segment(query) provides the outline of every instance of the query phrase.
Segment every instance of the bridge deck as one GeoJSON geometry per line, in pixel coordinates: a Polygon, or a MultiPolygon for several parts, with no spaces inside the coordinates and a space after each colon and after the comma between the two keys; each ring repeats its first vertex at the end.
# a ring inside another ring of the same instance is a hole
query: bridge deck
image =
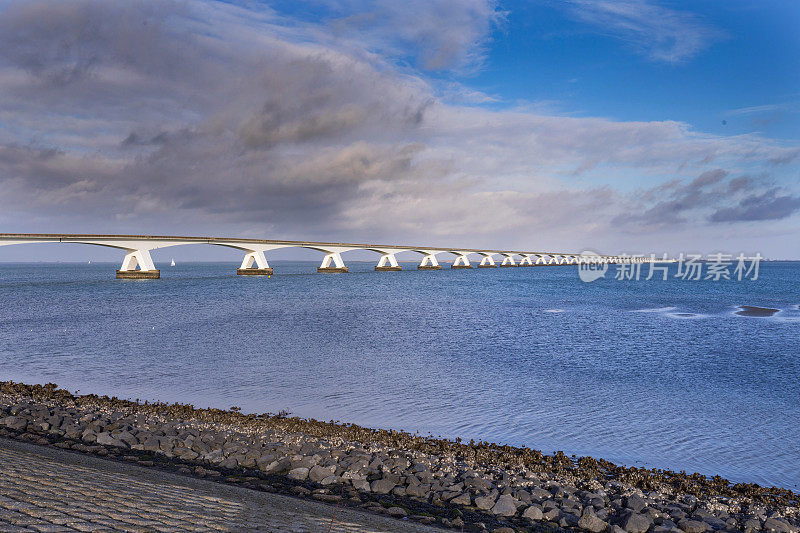
{"type": "MultiPolygon", "coordinates": [[[[354,243],[338,242],[308,241],[264,239],[216,237],[202,236],[171,236],[149,235],[93,234],[36,234],[0,233],[0,240],[18,240],[70,242],[87,240],[128,241],[173,241],[204,244],[218,244],[229,243],[279,245],[305,247],[311,246],[328,247],[338,247],[362,249],[425,250],[457,251],[473,253],[489,253],[500,254],[505,253],[519,255],[554,255],[571,256],[580,254],[572,252],[526,251],[479,248],[442,247],[438,246],[420,246],[389,244],[354,243]]],[[[608,255],[598,255],[598,257],[612,257],[608,255]]]]}

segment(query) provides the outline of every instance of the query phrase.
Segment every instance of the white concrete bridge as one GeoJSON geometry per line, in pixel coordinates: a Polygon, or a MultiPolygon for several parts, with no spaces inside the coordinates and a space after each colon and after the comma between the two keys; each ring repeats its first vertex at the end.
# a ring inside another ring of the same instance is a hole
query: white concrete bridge
{"type": "Polygon", "coordinates": [[[418,270],[435,270],[442,269],[437,256],[453,256],[452,269],[473,269],[473,261],[478,268],[543,266],[548,265],[576,265],[580,263],[635,263],[652,262],[655,258],[638,255],[601,255],[577,253],[523,251],[367,244],[203,237],[168,236],[64,234],[0,234],[0,245],[40,243],[74,243],[110,247],[123,250],[125,254],[121,267],[117,272],[117,279],[156,279],[160,277],[160,270],[156,269],[150,254],[151,250],[181,245],[200,244],[230,247],[244,252],[243,261],[236,274],[243,275],[271,275],[274,271],[268,264],[265,253],[274,250],[284,248],[302,248],[314,250],[325,254],[317,272],[332,273],[348,272],[341,254],[352,250],[370,250],[380,255],[375,271],[399,271],[401,268],[396,257],[400,252],[413,252],[422,256],[418,270]]]}

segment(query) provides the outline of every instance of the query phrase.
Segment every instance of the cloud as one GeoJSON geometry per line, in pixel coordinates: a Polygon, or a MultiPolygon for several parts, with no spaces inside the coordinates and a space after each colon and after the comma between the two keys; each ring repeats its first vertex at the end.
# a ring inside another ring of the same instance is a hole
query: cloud
{"type": "Polygon", "coordinates": [[[657,5],[649,0],[566,0],[572,7],[571,11],[581,20],[596,28],[597,32],[617,38],[625,42],[643,55],[654,61],[670,63],[678,63],[691,59],[716,41],[725,37],[724,32],[706,23],[694,14],[657,5]]]}
{"type": "Polygon", "coordinates": [[[686,221],[683,217],[686,213],[706,206],[717,201],[720,197],[720,185],[728,174],[721,168],[705,172],[687,184],[680,181],[674,181],[643,193],[643,198],[656,200],[655,204],[641,214],[640,218],[655,224],[674,224],[686,221]]]}
{"type": "Polygon", "coordinates": [[[776,220],[786,218],[792,215],[800,209],[800,196],[779,195],[778,189],[772,189],[762,193],[745,197],[736,206],[723,208],[716,211],[709,217],[712,222],[730,222],[776,220]]]}
{"type": "Polygon", "coordinates": [[[749,119],[752,127],[757,128],[765,128],[774,123],[784,120],[788,115],[797,114],[800,110],[800,105],[796,102],[788,102],[779,104],[769,104],[739,108],[727,111],[723,116],[732,117],[743,117],[749,119]]]}
{"type": "Polygon", "coordinates": [[[638,191],[632,196],[630,209],[635,215],[619,215],[614,222],[618,224],[629,224],[641,230],[663,227],[675,227],[691,224],[696,226],[704,221],[713,223],[732,222],[747,222],[767,220],[781,220],[791,216],[800,209],[800,196],[794,196],[784,189],[775,186],[770,180],[763,177],[744,176],[730,177],[730,173],[722,169],[714,169],[702,173],[694,179],[687,182],[683,180],[673,180],[659,186],[638,191]]]}
{"type": "Polygon", "coordinates": [[[408,0],[401,2],[390,0],[379,0],[372,2],[346,2],[340,6],[340,12],[350,12],[330,22],[339,36],[357,34],[359,40],[386,54],[398,57],[412,57],[418,66],[425,70],[437,71],[448,70],[470,71],[479,67],[483,61],[492,30],[503,23],[506,14],[498,9],[498,0],[408,0]]]}
{"type": "Polygon", "coordinates": [[[768,105],[753,106],[735,109],[731,110],[726,113],[727,116],[735,116],[759,114],[766,113],[770,113],[778,111],[782,111],[787,108],[785,106],[776,104],[766,104],[768,105]]]}
{"type": "Polygon", "coordinates": [[[756,209],[772,201],[788,217],[794,192],[781,189],[750,203],[776,186],[753,174],[786,171],[800,156],[800,146],[752,135],[726,137],[704,134],[675,121],[638,122],[553,115],[534,108],[487,109],[479,106],[491,97],[429,79],[423,69],[464,68],[479,62],[497,6],[491,2],[473,2],[458,19],[450,2],[421,3],[419,9],[436,11],[439,22],[452,16],[462,30],[433,42],[430,58],[414,45],[436,37],[412,26],[416,16],[427,20],[428,12],[403,12],[399,4],[375,4],[392,22],[408,19],[395,33],[381,28],[390,22],[345,21],[356,29],[343,38],[332,33],[330,22],[297,21],[262,7],[251,9],[220,2],[130,2],[31,0],[0,7],[0,220],[8,230],[30,231],[34,220],[42,230],[224,234],[297,239],[439,241],[455,239],[471,246],[538,245],[559,248],[604,241],[618,223],[624,228],[696,221],[711,225],[733,219],[724,209],[756,209]],[[418,57],[420,70],[398,62],[398,56],[418,57]],[[398,49],[379,54],[379,46],[398,49]],[[636,220],[623,214],[646,213],[636,220]]]}

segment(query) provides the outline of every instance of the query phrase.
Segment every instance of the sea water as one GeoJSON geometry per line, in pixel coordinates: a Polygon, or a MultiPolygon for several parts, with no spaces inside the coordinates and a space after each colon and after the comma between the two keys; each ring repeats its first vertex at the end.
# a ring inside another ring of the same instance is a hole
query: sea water
{"type": "Polygon", "coordinates": [[[627,465],[685,470],[798,490],[800,482],[800,263],[761,263],[758,280],[676,280],[674,264],[668,280],[645,279],[649,267],[644,265],[640,281],[614,279],[614,265],[603,279],[582,283],[574,266],[423,271],[404,263],[404,272],[373,272],[374,263],[349,263],[350,274],[317,274],[315,262],[275,262],[272,278],[237,276],[231,263],[162,264],[162,280],[116,281],[113,264],[0,264],[0,379],[37,383],[53,382],[72,391],[227,408],[238,405],[246,412],[289,411],[292,415],[444,436],[529,446],[543,451],[600,457],[627,465]],[[779,309],[772,317],[749,317],[735,314],[741,305],[779,309]]]}

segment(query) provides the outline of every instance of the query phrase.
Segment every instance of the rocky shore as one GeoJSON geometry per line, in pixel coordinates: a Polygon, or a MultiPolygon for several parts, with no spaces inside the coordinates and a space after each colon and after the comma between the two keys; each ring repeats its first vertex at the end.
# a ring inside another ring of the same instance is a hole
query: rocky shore
{"type": "Polygon", "coordinates": [[[257,415],[177,404],[150,404],[93,395],[76,396],[51,384],[43,386],[0,381],[0,436],[8,437],[207,478],[269,492],[281,492],[343,506],[349,506],[460,531],[550,531],[573,530],[616,533],[734,531],[800,532],[800,496],[790,491],[751,484],[732,484],[720,477],[623,467],[598,459],[544,454],[536,450],[484,443],[453,441],[391,431],[270,414],[257,415]]]}

